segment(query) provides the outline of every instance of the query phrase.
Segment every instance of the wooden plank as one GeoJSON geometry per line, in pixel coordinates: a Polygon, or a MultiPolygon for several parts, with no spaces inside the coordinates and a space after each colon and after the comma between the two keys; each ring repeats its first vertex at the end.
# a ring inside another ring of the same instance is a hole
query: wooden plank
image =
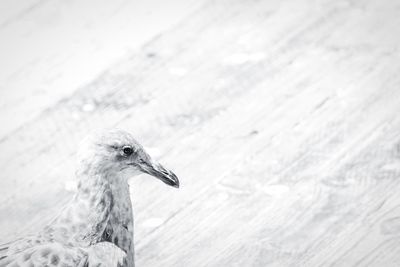
{"type": "Polygon", "coordinates": [[[157,35],[175,25],[182,19],[202,5],[203,1],[191,1],[174,0],[167,3],[151,0],[142,2],[117,0],[112,2],[101,0],[65,1],[26,0],[22,1],[1,1],[0,6],[0,70],[0,123],[8,127],[0,127],[0,139],[4,137],[33,119],[46,109],[52,106],[63,98],[68,97],[80,87],[90,82],[120,59],[128,56],[157,35]]]}

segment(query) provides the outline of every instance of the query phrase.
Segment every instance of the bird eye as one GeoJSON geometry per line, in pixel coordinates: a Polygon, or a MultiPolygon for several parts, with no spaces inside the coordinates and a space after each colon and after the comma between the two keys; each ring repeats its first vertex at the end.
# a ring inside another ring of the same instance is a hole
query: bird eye
{"type": "Polygon", "coordinates": [[[133,152],[133,148],[129,146],[124,146],[122,149],[122,150],[124,154],[124,155],[128,156],[132,154],[133,152]]]}

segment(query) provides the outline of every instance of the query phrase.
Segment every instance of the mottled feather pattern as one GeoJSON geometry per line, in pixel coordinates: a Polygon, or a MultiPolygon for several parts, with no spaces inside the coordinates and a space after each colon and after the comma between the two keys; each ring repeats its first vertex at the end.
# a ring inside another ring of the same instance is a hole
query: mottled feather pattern
{"type": "Polygon", "coordinates": [[[134,266],[133,215],[127,178],[135,175],[141,172],[145,172],[158,178],[169,185],[179,187],[179,181],[173,173],[165,169],[159,164],[153,161],[143,148],[130,134],[120,130],[113,130],[94,134],[84,140],[78,154],[78,167],[76,173],[79,183],[77,191],[70,203],[60,212],[57,217],[37,234],[0,246],[0,266],[99,266],[112,267],[116,266],[129,267],[134,266]]]}

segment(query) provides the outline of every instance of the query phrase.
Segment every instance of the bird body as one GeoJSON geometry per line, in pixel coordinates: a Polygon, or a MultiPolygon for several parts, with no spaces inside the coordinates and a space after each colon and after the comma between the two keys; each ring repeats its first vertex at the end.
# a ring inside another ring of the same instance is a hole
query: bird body
{"type": "Polygon", "coordinates": [[[167,184],[178,187],[180,182],[173,173],[152,160],[140,144],[135,141],[130,134],[120,130],[115,130],[93,135],[85,140],[78,154],[78,167],[76,174],[79,181],[77,192],[71,201],[60,213],[55,219],[35,235],[18,240],[8,244],[0,245],[0,266],[118,266],[134,266],[133,217],[132,207],[127,179],[131,176],[143,172],[155,176],[167,184]]]}

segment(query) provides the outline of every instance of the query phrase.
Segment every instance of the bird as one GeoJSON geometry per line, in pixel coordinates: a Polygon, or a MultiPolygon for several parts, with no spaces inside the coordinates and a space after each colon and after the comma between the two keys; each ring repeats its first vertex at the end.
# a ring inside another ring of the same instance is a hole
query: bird
{"type": "Polygon", "coordinates": [[[126,131],[118,129],[97,131],[84,139],[81,144],[77,154],[77,168],[75,173],[78,183],[76,192],[69,203],[60,211],[58,215],[38,232],[5,244],[0,245],[0,266],[27,266],[34,267],[41,266],[118,267],[131,267],[135,266],[134,255],[133,217],[132,206],[129,191],[128,178],[143,173],[156,177],[167,185],[179,188],[179,180],[175,174],[151,158],[142,146],[126,131]]]}

